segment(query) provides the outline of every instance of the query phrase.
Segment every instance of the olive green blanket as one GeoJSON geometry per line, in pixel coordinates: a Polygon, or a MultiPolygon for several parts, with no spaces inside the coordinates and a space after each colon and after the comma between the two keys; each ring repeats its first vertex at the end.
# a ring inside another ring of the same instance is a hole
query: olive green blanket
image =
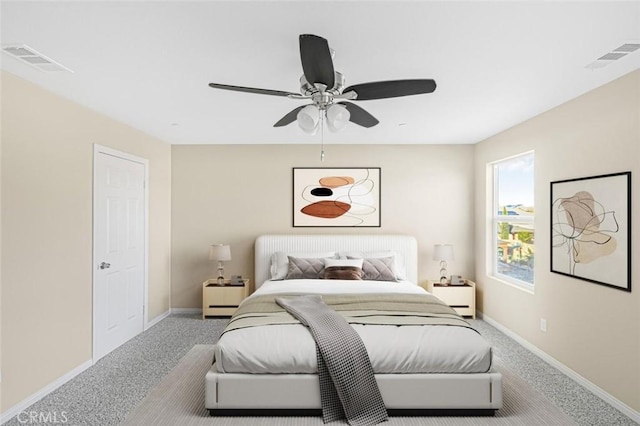
{"type": "MultiPolygon", "coordinates": [[[[472,328],[470,324],[463,319],[451,308],[431,294],[383,293],[373,294],[339,294],[321,295],[323,302],[346,318],[346,321],[351,324],[395,325],[448,325],[472,328]]],[[[290,324],[300,323],[275,302],[275,297],[294,298],[302,294],[273,294],[253,296],[245,299],[236,311],[223,333],[242,328],[267,325],[290,324]]]]}

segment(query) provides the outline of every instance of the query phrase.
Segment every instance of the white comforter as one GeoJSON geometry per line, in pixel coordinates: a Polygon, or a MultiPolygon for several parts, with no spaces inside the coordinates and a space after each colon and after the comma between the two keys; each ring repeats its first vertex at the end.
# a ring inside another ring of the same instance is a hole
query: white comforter
{"type": "MultiPolygon", "coordinates": [[[[491,348],[488,342],[476,332],[468,328],[451,326],[393,326],[352,324],[365,344],[375,373],[476,373],[487,372],[491,365],[491,348]]],[[[217,344],[215,353],[218,370],[224,372],[267,374],[290,373],[317,373],[316,345],[308,330],[300,324],[242,328],[225,333],[217,344]]],[[[321,294],[336,293],[400,293],[424,293],[424,289],[409,282],[397,282],[324,280],[266,281],[253,295],[300,292],[321,294]]]]}

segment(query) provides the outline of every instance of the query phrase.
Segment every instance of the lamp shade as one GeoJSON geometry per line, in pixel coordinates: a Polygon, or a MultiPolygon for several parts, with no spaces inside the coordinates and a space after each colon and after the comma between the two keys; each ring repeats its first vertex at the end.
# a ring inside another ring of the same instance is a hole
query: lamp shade
{"type": "Polygon", "coordinates": [[[298,112],[297,117],[297,121],[299,126],[306,132],[312,134],[316,132],[318,126],[319,118],[319,109],[314,105],[307,105],[298,112]]]}
{"type": "Polygon", "coordinates": [[[339,130],[345,126],[348,122],[350,118],[350,113],[348,109],[344,106],[340,104],[331,104],[327,109],[326,113],[327,121],[327,125],[330,131],[335,132],[339,130]]]}
{"type": "Polygon", "coordinates": [[[215,245],[211,245],[209,254],[210,260],[213,260],[221,262],[224,261],[231,261],[231,256],[230,245],[217,244],[215,245]]]}
{"type": "Polygon", "coordinates": [[[433,260],[438,261],[450,261],[454,260],[453,249],[452,245],[448,244],[435,244],[434,247],[433,260]]]}

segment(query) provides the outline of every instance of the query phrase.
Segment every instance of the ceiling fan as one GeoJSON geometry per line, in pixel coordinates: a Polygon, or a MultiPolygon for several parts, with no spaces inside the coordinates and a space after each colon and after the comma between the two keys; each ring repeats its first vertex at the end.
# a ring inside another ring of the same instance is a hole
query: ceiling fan
{"type": "Polygon", "coordinates": [[[295,108],[275,123],[274,127],[286,126],[297,120],[300,126],[309,133],[315,133],[325,114],[327,118],[327,124],[330,130],[337,130],[350,121],[367,129],[380,123],[375,117],[359,106],[349,101],[362,101],[431,93],[437,88],[433,79],[414,79],[371,82],[345,87],[345,78],[341,73],[334,70],[333,61],[333,50],[329,48],[327,40],[319,36],[303,33],[299,38],[300,52],[303,74],[300,78],[300,93],[295,93],[277,90],[255,88],[214,83],[209,83],[210,87],[220,89],[267,95],[286,97],[292,99],[311,100],[312,103],[295,108]]]}

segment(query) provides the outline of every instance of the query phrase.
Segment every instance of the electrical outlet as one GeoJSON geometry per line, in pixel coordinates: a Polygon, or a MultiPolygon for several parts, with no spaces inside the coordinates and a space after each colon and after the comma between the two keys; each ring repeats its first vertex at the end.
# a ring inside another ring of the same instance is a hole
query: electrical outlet
{"type": "Polygon", "coordinates": [[[544,318],[540,318],[540,330],[543,332],[547,332],[547,320],[544,318]]]}

